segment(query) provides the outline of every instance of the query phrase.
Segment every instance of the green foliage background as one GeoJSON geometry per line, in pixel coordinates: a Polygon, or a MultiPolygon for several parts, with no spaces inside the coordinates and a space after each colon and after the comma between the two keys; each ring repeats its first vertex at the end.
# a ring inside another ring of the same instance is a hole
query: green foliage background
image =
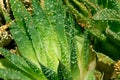
{"type": "Polygon", "coordinates": [[[4,60],[1,60],[2,67],[0,69],[0,77],[5,80],[9,79],[14,80],[14,79],[23,80],[96,80],[94,75],[95,71],[96,61],[96,52],[100,52],[110,57],[111,59],[116,60],[120,59],[120,49],[119,51],[120,43],[119,45],[120,39],[119,31],[120,17],[120,0],[40,0],[45,3],[40,4],[39,0],[31,0],[32,11],[30,14],[20,0],[9,0],[11,9],[13,13],[14,20],[11,19],[3,9],[2,11],[6,21],[6,23],[10,23],[10,31],[15,42],[17,44],[19,55],[13,53],[6,49],[0,48],[0,51],[5,58],[4,60]],[[8,65],[4,65],[4,61],[8,63],[8,65]]]}

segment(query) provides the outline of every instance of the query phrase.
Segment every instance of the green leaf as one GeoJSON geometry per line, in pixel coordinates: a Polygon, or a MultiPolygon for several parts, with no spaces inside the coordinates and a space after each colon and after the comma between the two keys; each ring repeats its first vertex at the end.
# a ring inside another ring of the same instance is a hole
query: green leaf
{"type": "Polygon", "coordinates": [[[8,68],[6,69],[11,68],[13,69],[14,67],[14,70],[19,70],[15,65],[11,64],[12,63],[8,60],[4,58],[0,58],[0,68],[6,68],[4,69],[8,68]]]}
{"type": "Polygon", "coordinates": [[[58,80],[73,80],[72,76],[70,72],[71,71],[68,71],[64,65],[62,65],[64,64],[59,61],[58,72],[58,80]]]}
{"type": "Polygon", "coordinates": [[[84,42],[83,46],[82,53],[81,55],[84,68],[88,68],[87,67],[89,63],[90,51],[90,42],[88,38],[88,30],[86,30],[84,34],[84,42]]]}
{"type": "Polygon", "coordinates": [[[76,0],[73,0],[73,1],[76,5],[77,6],[78,6],[82,14],[86,17],[88,17],[89,14],[87,13],[89,13],[87,7],[82,3],[76,0]]]}
{"type": "MultiPolygon", "coordinates": [[[[21,55],[28,59],[33,63],[38,66],[39,66],[38,62],[37,62],[38,60],[36,56],[36,49],[35,49],[31,39],[30,31],[29,33],[28,27],[29,26],[29,30],[30,29],[32,28],[34,33],[35,29],[33,29],[34,28],[34,26],[32,27],[31,26],[27,25],[29,24],[27,23],[31,21],[30,17],[30,15],[27,11],[24,6],[20,1],[17,0],[13,1],[15,0],[10,0],[12,10],[13,10],[14,15],[16,22],[17,23],[13,23],[11,26],[11,30],[10,30],[13,36],[13,37],[15,40],[18,46],[18,48],[20,52],[21,55]],[[30,19],[30,20],[26,20],[26,19],[30,19]],[[16,8],[17,6],[17,10],[16,8]],[[25,21],[27,22],[24,22],[25,21]]],[[[32,22],[31,23],[32,25],[32,22]]],[[[37,46],[36,47],[37,49],[37,46]]]]}
{"type": "Polygon", "coordinates": [[[42,74],[42,70],[32,63],[28,60],[24,58],[24,59],[28,65],[29,65],[31,69],[35,74],[36,75],[38,75],[38,79],[45,80],[46,80],[46,79],[43,73],[42,74]]]}
{"type": "Polygon", "coordinates": [[[77,20],[85,24],[86,22],[86,17],[83,17],[85,16],[81,13],[78,13],[80,12],[76,10],[72,4],[67,1],[69,0],[65,0],[65,3],[70,10],[75,16],[77,20]],[[77,16],[76,17],[76,15],[77,15],[77,16]]]}
{"type": "Polygon", "coordinates": [[[118,0],[108,0],[108,6],[106,6],[110,9],[113,9],[117,11],[119,16],[120,12],[120,1],[118,0]]]}
{"type": "Polygon", "coordinates": [[[94,71],[88,71],[84,79],[85,80],[96,80],[94,75],[94,71]]]}
{"type": "Polygon", "coordinates": [[[7,80],[9,79],[12,80],[33,80],[23,74],[19,71],[17,71],[10,69],[4,69],[0,68],[0,78],[7,80]]]}
{"type": "Polygon", "coordinates": [[[95,56],[91,53],[91,49],[90,48],[89,32],[87,28],[84,33],[84,39],[83,40],[81,40],[82,42],[80,43],[79,41],[78,45],[81,45],[80,49],[79,49],[78,64],[79,64],[79,68],[80,68],[80,79],[83,80],[85,77],[88,71],[89,71],[89,66],[91,64],[91,65],[93,66],[93,69],[94,69],[95,65],[92,65],[92,63],[90,62],[95,61],[93,60],[94,58],[93,57],[95,56]],[[92,59],[93,58],[93,59],[92,59]]]}
{"type": "Polygon", "coordinates": [[[120,21],[120,17],[117,12],[117,11],[113,9],[109,9],[105,8],[105,9],[98,11],[93,17],[94,20],[98,20],[107,21],[105,20],[109,21],[108,20],[120,21]]]}
{"type": "MultiPolygon", "coordinates": [[[[34,21],[36,24],[37,31],[40,37],[41,47],[40,46],[41,51],[40,55],[42,56],[43,59],[44,57],[43,61],[41,61],[42,64],[48,67],[49,67],[55,71],[57,70],[58,61],[57,57],[61,57],[58,55],[60,55],[60,51],[59,48],[60,50],[59,42],[57,36],[57,35],[54,28],[56,23],[52,23],[50,22],[54,20],[55,21],[53,18],[48,18],[53,16],[55,15],[50,16],[52,15],[47,15],[48,12],[50,12],[50,11],[46,12],[43,7],[42,9],[41,7],[38,2],[39,1],[32,1],[34,7],[35,6],[34,10],[33,8],[33,17],[34,21]],[[46,59],[46,63],[45,65],[45,61],[46,59]],[[37,12],[37,13],[35,12],[36,10],[37,12]],[[40,10],[39,8],[40,6],[40,10]]],[[[46,2],[49,3],[49,5],[51,1],[47,2],[49,1],[46,2]]],[[[51,4],[52,5],[53,5],[53,3],[51,4]]]]}
{"type": "Polygon", "coordinates": [[[22,29],[22,32],[26,35],[27,35],[26,31],[24,25],[25,27],[25,24],[23,20],[23,15],[25,14],[29,14],[28,13],[24,6],[19,0],[10,0],[10,2],[11,6],[10,6],[12,10],[15,20],[18,26],[18,28],[19,26],[21,31],[22,29]],[[27,13],[26,13],[26,12],[27,12],[27,13]]]}
{"type": "Polygon", "coordinates": [[[55,7],[54,5],[56,12],[55,10],[55,15],[54,15],[56,22],[55,20],[56,25],[55,23],[55,29],[57,36],[60,46],[61,50],[61,59],[60,59],[64,64],[64,66],[65,64],[68,69],[70,65],[69,61],[70,63],[70,57],[69,50],[68,46],[69,47],[66,34],[65,29],[65,22],[64,24],[66,14],[66,10],[62,4],[62,1],[60,0],[57,1],[59,2],[55,1],[56,2],[55,7]]]}
{"type": "Polygon", "coordinates": [[[84,2],[90,12],[89,14],[93,14],[92,15],[96,13],[97,11],[98,9],[99,11],[99,7],[96,3],[98,2],[96,1],[89,0],[91,1],[85,0],[84,2]]]}
{"type": "Polygon", "coordinates": [[[107,36],[114,45],[115,45],[117,46],[115,47],[120,46],[120,44],[118,44],[120,41],[120,33],[119,28],[120,30],[119,25],[119,23],[117,26],[117,23],[115,24],[114,23],[112,27],[112,24],[110,28],[109,26],[106,30],[106,34],[107,36]],[[115,28],[114,26],[115,25],[115,28]],[[117,28],[117,29],[116,30],[116,28],[117,28]]]}
{"type": "Polygon", "coordinates": [[[52,70],[45,66],[40,63],[41,68],[44,74],[48,80],[59,80],[57,78],[57,74],[52,70]]]}
{"type": "Polygon", "coordinates": [[[31,78],[35,79],[32,77],[36,77],[38,76],[34,74],[32,70],[31,70],[29,66],[26,62],[22,57],[15,55],[17,54],[12,53],[5,49],[1,48],[0,47],[0,52],[2,52],[2,53],[5,57],[8,61],[9,59],[9,63],[10,62],[22,71],[24,72],[22,73],[25,73],[29,75],[30,76],[31,74],[31,78]]]}
{"type": "Polygon", "coordinates": [[[40,29],[40,27],[38,28],[41,32],[42,35],[40,36],[44,36],[43,38],[43,42],[44,46],[43,46],[45,51],[44,51],[49,58],[50,58],[54,65],[58,65],[58,61],[57,57],[61,60],[69,67],[69,59],[70,55],[68,53],[69,49],[68,51],[68,45],[66,35],[65,30],[64,26],[65,28],[64,20],[65,14],[65,10],[62,4],[62,1],[60,0],[57,1],[55,0],[54,1],[44,0],[44,8],[43,8],[45,15],[44,13],[45,17],[46,18],[42,18],[42,21],[49,22],[47,23],[44,25],[44,24],[41,26],[43,30],[42,32],[40,29]],[[42,27],[43,25],[44,27],[44,28],[42,27]],[[60,52],[63,51],[63,53],[60,52]],[[42,33],[43,31],[43,35],[42,33]],[[52,55],[54,56],[51,56],[52,55]],[[57,62],[54,62],[55,61],[57,62]]]}
{"type": "Polygon", "coordinates": [[[6,23],[9,23],[11,20],[9,15],[6,10],[3,9],[0,3],[0,13],[3,14],[3,15],[5,19],[6,23]]]}
{"type": "Polygon", "coordinates": [[[75,23],[72,15],[69,14],[71,13],[66,13],[66,19],[65,24],[66,22],[66,26],[65,29],[66,27],[65,31],[66,29],[68,43],[70,52],[70,68],[72,75],[73,78],[74,76],[74,80],[79,80],[80,78],[79,79],[80,75],[80,71],[78,65],[78,56],[77,43],[75,37],[75,32],[74,27],[75,29],[75,23]]]}
{"type": "Polygon", "coordinates": [[[12,35],[16,42],[21,55],[28,59],[33,63],[38,66],[39,66],[38,62],[37,61],[36,55],[35,54],[34,49],[30,40],[29,41],[29,37],[24,34],[18,26],[18,24],[17,26],[15,22],[13,22],[10,27],[11,29],[10,30],[12,34],[12,35]]]}
{"type": "Polygon", "coordinates": [[[3,55],[4,55],[7,60],[9,60],[9,61],[20,69],[24,71],[26,71],[23,67],[23,65],[28,68],[29,68],[29,67],[25,61],[24,59],[19,56],[15,55],[17,54],[12,53],[5,49],[1,48],[0,49],[0,53],[1,51],[3,55]]]}

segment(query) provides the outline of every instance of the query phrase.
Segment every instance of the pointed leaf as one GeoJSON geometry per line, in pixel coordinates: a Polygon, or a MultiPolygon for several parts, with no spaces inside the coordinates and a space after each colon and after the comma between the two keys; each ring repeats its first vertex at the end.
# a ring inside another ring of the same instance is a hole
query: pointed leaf
{"type": "Polygon", "coordinates": [[[28,69],[29,67],[25,61],[24,60],[24,59],[19,56],[18,56],[13,53],[12,53],[5,49],[1,48],[0,47],[0,52],[2,52],[2,55],[13,64],[16,66],[20,69],[24,71],[26,71],[23,67],[23,65],[27,67],[28,69]]]}
{"type": "Polygon", "coordinates": [[[15,20],[18,26],[18,28],[19,26],[21,31],[22,29],[22,32],[26,35],[27,35],[26,31],[24,26],[25,26],[23,19],[23,15],[25,14],[29,14],[25,12],[27,12],[27,11],[22,3],[18,0],[10,0],[10,2],[11,6],[10,6],[12,10],[15,20]]]}
{"type": "Polygon", "coordinates": [[[106,6],[110,9],[114,9],[115,10],[120,14],[120,1],[118,0],[108,0],[108,6],[106,6]]]}
{"type": "Polygon", "coordinates": [[[6,80],[6,79],[9,80],[7,79],[14,80],[33,80],[21,73],[21,72],[9,69],[4,69],[0,68],[0,78],[2,78],[6,80]]]}
{"type": "Polygon", "coordinates": [[[12,35],[16,42],[21,55],[26,58],[28,59],[36,65],[39,66],[39,64],[37,62],[36,56],[31,42],[28,37],[29,36],[27,36],[22,32],[23,31],[19,29],[21,28],[17,27],[19,26],[15,24],[17,23],[13,22],[10,27],[11,29],[10,30],[12,34],[12,35]]]}
{"type": "Polygon", "coordinates": [[[17,54],[12,53],[5,49],[1,48],[0,47],[0,52],[2,52],[2,53],[5,57],[7,60],[8,60],[14,65],[22,71],[30,76],[31,74],[31,78],[35,79],[32,77],[36,77],[38,75],[34,75],[34,74],[31,70],[29,66],[26,62],[22,57],[15,55],[17,54]]]}
{"type": "Polygon", "coordinates": [[[78,59],[77,55],[78,57],[77,43],[75,37],[75,29],[74,31],[75,25],[74,26],[75,22],[73,20],[73,16],[69,14],[71,13],[66,13],[67,17],[66,15],[67,19],[66,17],[66,25],[65,29],[66,27],[67,36],[68,40],[67,38],[70,52],[70,66],[72,77],[74,77],[74,80],[77,80],[81,78],[79,78],[80,76],[80,71],[78,65],[78,59]]]}
{"type": "Polygon", "coordinates": [[[104,21],[107,20],[111,20],[120,21],[120,17],[117,12],[116,10],[112,9],[106,9],[108,8],[101,10],[96,13],[93,17],[94,20],[100,20],[104,21]]]}
{"type": "Polygon", "coordinates": [[[71,71],[68,71],[64,65],[62,65],[64,64],[59,61],[58,72],[58,80],[73,80],[72,76],[70,72],[71,71]]]}
{"type": "Polygon", "coordinates": [[[33,72],[35,72],[35,74],[39,76],[38,79],[45,80],[46,80],[46,79],[40,68],[39,68],[28,60],[24,58],[24,59],[28,65],[29,65],[33,72]]]}
{"type": "Polygon", "coordinates": [[[89,63],[90,51],[90,42],[88,38],[88,30],[86,30],[84,34],[84,43],[81,56],[82,60],[82,61],[84,68],[88,68],[87,67],[89,63]]]}
{"type": "Polygon", "coordinates": [[[41,64],[40,65],[42,70],[45,76],[46,76],[48,80],[59,80],[57,78],[57,74],[52,70],[45,66],[41,64]]]}
{"type": "Polygon", "coordinates": [[[55,71],[57,70],[57,68],[58,62],[57,57],[59,50],[58,50],[59,48],[58,39],[54,29],[54,25],[53,27],[50,23],[51,20],[48,19],[49,16],[46,14],[50,11],[47,12],[43,11],[45,9],[41,8],[41,7],[38,0],[35,1],[35,0],[32,1],[32,6],[36,8],[33,9],[33,19],[36,25],[35,26],[37,29],[36,33],[37,32],[35,35],[37,34],[40,36],[35,38],[38,38],[36,39],[35,40],[37,43],[38,45],[38,41],[36,41],[39,37],[40,40],[39,43],[40,46],[38,50],[37,48],[38,51],[40,49],[41,50],[40,55],[41,56],[43,56],[39,58],[43,59],[41,61],[42,64],[48,67],[49,67],[55,71]],[[37,13],[35,12],[36,10],[37,12],[37,13]]]}

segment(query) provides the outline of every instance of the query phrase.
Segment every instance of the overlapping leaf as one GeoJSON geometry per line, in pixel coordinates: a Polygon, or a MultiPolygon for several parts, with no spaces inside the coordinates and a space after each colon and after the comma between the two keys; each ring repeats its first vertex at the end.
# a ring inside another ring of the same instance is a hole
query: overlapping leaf
{"type": "MultiPolygon", "coordinates": [[[[40,4],[39,5],[39,0],[31,0],[32,2],[32,6],[33,10],[31,14],[27,12],[26,8],[23,5],[19,0],[10,0],[11,7],[15,19],[12,23],[10,27],[10,30],[17,45],[20,53],[20,56],[16,56],[15,54],[12,54],[7,51],[3,49],[1,49],[1,51],[5,57],[6,58],[16,66],[20,69],[21,73],[15,73],[21,75],[26,73],[26,79],[28,78],[32,78],[38,80],[47,80],[45,79],[52,80],[79,80],[79,79],[83,80],[86,74],[92,78],[90,79],[94,79],[94,74],[90,75],[88,70],[88,75],[87,73],[88,65],[89,65],[90,47],[90,43],[88,39],[88,33],[87,35],[86,33],[87,37],[85,35],[85,42],[79,43],[76,40],[76,36],[74,28],[75,28],[75,23],[73,18],[71,14],[70,16],[69,10],[67,13],[68,8],[65,8],[65,4],[64,6],[62,0],[51,0],[53,1],[48,0],[44,0],[44,2],[40,4]],[[84,72],[83,76],[80,72],[84,72]],[[81,44],[79,45],[80,49],[78,48],[78,44],[81,44]],[[80,56],[78,60],[78,58],[79,54],[80,56]],[[83,49],[82,53],[81,49],[83,49]],[[12,59],[16,59],[16,61],[14,60],[12,59]],[[80,60],[82,61],[77,61],[80,60]]],[[[80,4],[79,3],[80,9],[84,7],[84,11],[88,17],[88,15],[87,9],[83,4],[81,8],[80,4]]],[[[79,18],[83,18],[84,21],[88,19],[81,14],[80,13],[79,18]]],[[[72,7],[72,10],[76,10],[72,7]]],[[[1,77],[5,79],[6,75],[5,77],[1,77]]],[[[68,5],[71,6],[71,5],[72,4],[68,5]]],[[[89,77],[85,78],[88,79],[88,78],[89,77]]]]}

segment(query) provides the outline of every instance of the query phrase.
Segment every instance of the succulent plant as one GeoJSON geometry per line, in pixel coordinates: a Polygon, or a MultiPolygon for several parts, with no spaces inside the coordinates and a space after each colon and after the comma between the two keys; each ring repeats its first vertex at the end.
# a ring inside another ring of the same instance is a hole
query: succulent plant
{"type": "Polygon", "coordinates": [[[120,39],[120,34],[119,36],[120,28],[120,0],[64,0],[65,4],[69,7],[69,9],[76,18],[76,19],[80,25],[89,31],[89,35],[91,35],[92,42],[93,48],[95,51],[103,53],[107,55],[113,59],[116,60],[120,59],[120,48],[119,50],[120,44],[119,45],[120,39]]]}
{"type": "Polygon", "coordinates": [[[17,45],[18,49],[19,55],[12,53],[5,49],[1,48],[0,51],[5,58],[4,60],[0,60],[2,66],[0,69],[0,77],[4,79],[10,79],[31,80],[86,80],[95,80],[94,71],[95,70],[96,56],[94,52],[100,52],[106,54],[114,60],[120,59],[120,49],[119,51],[120,43],[119,45],[120,40],[119,36],[120,28],[120,0],[50,0],[33,0],[29,1],[29,5],[30,11],[26,4],[25,6],[21,3],[25,0],[9,0],[11,9],[12,9],[14,20],[12,20],[8,14],[2,10],[3,15],[6,20],[7,24],[10,24],[10,30],[11,34],[17,45]],[[7,61],[8,65],[5,64],[7,61]],[[79,28],[78,24],[81,26],[79,28]],[[76,20],[78,23],[77,25],[76,20]],[[79,30],[82,29],[83,31],[79,30]]]}
{"type": "Polygon", "coordinates": [[[41,5],[39,1],[40,0],[31,0],[32,5],[32,13],[29,13],[24,6],[19,0],[10,0],[10,5],[14,16],[14,20],[12,20],[4,13],[5,18],[7,23],[10,23],[10,30],[11,34],[17,45],[19,53],[19,55],[13,53],[8,50],[1,48],[0,47],[0,51],[5,58],[4,60],[0,60],[1,62],[2,67],[0,69],[0,78],[7,80],[9,79],[14,80],[14,79],[21,80],[95,80],[94,71],[96,58],[95,60],[95,54],[92,52],[90,47],[91,41],[89,38],[89,31],[87,28],[84,32],[84,35],[79,34],[77,33],[75,28],[77,24],[75,22],[74,18],[72,14],[70,14],[68,7],[65,6],[67,5],[64,5],[62,0],[45,0],[41,5]],[[6,62],[7,64],[4,63],[6,62]]]}

